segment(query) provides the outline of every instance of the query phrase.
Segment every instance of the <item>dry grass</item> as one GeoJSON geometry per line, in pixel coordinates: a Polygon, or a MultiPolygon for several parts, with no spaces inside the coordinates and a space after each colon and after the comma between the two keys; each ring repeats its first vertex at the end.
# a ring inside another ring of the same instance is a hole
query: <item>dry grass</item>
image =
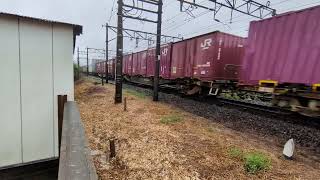
{"type": "Polygon", "coordinates": [[[315,179],[320,177],[319,169],[306,165],[302,160],[288,161],[281,159],[281,149],[266,143],[261,143],[251,136],[232,131],[205,119],[188,113],[167,104],[155,103],[147,96],[138,95],[126,90],[123,96],[127,97],[128,111],[123,112],[123,104],[114,105],[114,85],[103,86],[95,85],[87,80],[76,84],[76,100],[79,105],[82,119],[84,123],[92,151],[95,151],[94,159],[97,170],[101,179],[224,179],[315,179]],[[234,146],[245,152],[260,151],[270,158],[270,169],[254,174],[247,173],[244,166],[244,159],[231,156],[230,151],[234,146]],[[117,139],[116,143],[117,157],[110,162],[107,157],[109,147],[108,140],[113,137],[117,139]],[[97,87],[105,90],[93,91],[97,87]]]}

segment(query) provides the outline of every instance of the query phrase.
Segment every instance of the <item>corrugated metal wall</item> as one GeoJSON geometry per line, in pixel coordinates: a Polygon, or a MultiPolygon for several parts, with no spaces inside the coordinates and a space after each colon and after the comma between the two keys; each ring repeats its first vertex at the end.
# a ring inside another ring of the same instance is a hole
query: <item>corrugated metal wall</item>
{"type": "Polygon", "coordinates": [[[0,43],[0,51],[1,61],[0,76],[2,84],[2,89],[0,105],[1,122],[0,131],[0,140],[1,144],[0,153],[0,167],[22,163],[41,160],[54,157],[58,157],[58,144],[57,95],[62,94],[68,94],[68,100],[73,100],[74,95],[73,84],[73,63],[72,59],[73,47],[73,26],[58,25],[25,19],[21,19],[9,17],[0,17],[0,36],[2,41],[0,43]]]}

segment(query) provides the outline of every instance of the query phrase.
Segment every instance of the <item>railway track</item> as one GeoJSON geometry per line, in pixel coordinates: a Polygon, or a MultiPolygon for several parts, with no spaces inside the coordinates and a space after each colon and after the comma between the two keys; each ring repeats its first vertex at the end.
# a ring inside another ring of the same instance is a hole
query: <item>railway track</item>
{"type": "Polygon", "coordinates": [[[255,104],[244,102],[236,101],[227,99],[219,98],[218,98],[220,102],[226,104],[239,107],[245,108],[249,108],[255,110],[257,110],[265,112],[277,114],[282,115],[292,115],[295,113],[287,110],[283,110],[275,107],[271,107],[255,104]]]}
{"type": "MultiPolygon", "coordinates": [[[[305,120],[309,123],[305,123],[305,121],[300,122],[296,121],[296,123],[315,126],[320,128],[320,121],[319,117],[308,117],[288,110],[280,109],[279,108],[260,105],[246,102],[238,101],[227,99],[215,97],[209,97],[201,98],[197,96],[189,96],[183,95],[174,89],[163,86],[160,85],[159,91],[163,93],[171,94],[185,98],[191,99],[195,101],[206,103],[211,105],[214,104],[218,106],[230,106],[230,107],[253,112],[251,113],[255,113],[259,112],[266,116],[279,117],[283,117],[283,119],[296,119],[297,116],[299,120],[300,119],[307,119],[305,120]]],[[[137,86],[141,88],[146,88],[150,90],[152,90],[152,86],[141,83],[135,82],[125,82],[124,84],[133,86],[137,86]]],[[[90,76],[93,78],[98,82],[102,83],[101,78],[94,76],[90,76]]],[[[115,81],[111,80],[107,80],[109,84],[115,84],[115,81]]]]}

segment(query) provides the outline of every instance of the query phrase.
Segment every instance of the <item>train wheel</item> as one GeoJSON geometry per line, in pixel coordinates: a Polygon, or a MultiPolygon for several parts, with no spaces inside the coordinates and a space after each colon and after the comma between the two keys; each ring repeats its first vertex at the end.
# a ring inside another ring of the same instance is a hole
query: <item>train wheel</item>
{"type": "Polygon", "coordinates": [[[286,100],[279,100],[277,105],[282,108],[287,107],[289,106],[289,102],[286,100]]]}
{"type": "Polygon", "coordinates": [[[320,111],[320,101],[312,100],[310,102],[309,100],[308,106],[311,111],[320,111]]]}
{"type": "Polygon", "coordinates": [[[302,105],[300,104],[299,100],[295,99],[291,99],[289,103],[289,105],[291,108],[291,110],[296,112],[297,110],[298,112],[298,107],[302,105]]]}

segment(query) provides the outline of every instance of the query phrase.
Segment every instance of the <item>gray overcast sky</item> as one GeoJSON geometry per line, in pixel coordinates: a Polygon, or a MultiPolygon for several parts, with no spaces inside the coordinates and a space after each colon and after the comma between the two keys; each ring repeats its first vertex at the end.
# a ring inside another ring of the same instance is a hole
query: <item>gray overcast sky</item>
{"type": "MultiPolygon", "coordinates": [[[[1,6],[0,11],[22,15],[68,22],[82,25],[84,29],[83,35],[77,39],[77,44],[83,51],[85,47],[105,48],[105,32],[101,25],[109,21],[111,13],[112,15],[109,24],[116,26],[116,18],[117,4],[115,1],[113,9],[112,7],[114,0],[1,0],[1,6]]],[[[191,12],[198,18],[193,18],[185,13],[179,11],[179,2],[176,0],[164,0],[163,21],[163,34],[176,36],[181,35],[186,38],[212,31],[218,30],[246,37],[249,27],[249,22],[257,19],[234,12],[232,24],[230,21],[230,10],[226,9],[222,9],[215,18],[220,20],[223,23],[219,23],[213,20],[213,14],[202,9],[198,9],[191,12]]],[[[294,10],[306,8],[312,6],[320,5],[320,0],[270,0],[272,8],[276,9],[277,13],[281,13],[294,10]]],[[[130,20],[126,19],[124,23],[125,28],[137,29],[152,32],[156,32],[155,25],[148,23],[141,23],[140,21],[130,20]]],[[[124,39],[124,51],[135,51],[147,48],[147,43],[143,42],[139,43],[139,47],[135,49],[135,42],[128,39],[124,39]]],[[[110,50],[115,50],[115,40],[110,45],[110,50]]],[[[196,2],[203,4],[208,4],[206,0],[196,0],[196,2]]],[[[255,0],[263,4],[267,2],[266,0],[255,0]]],[[[115,34],[110,33],[110,38],[115,37],[115,34]]],[[[130,0],[123,0],[126,2],[133,2],[130,0]]],[[[110,55],[114,55],[113,51],[110,55]]],[[[141,15],[145,17],[146,14],[141,15]]]]}

